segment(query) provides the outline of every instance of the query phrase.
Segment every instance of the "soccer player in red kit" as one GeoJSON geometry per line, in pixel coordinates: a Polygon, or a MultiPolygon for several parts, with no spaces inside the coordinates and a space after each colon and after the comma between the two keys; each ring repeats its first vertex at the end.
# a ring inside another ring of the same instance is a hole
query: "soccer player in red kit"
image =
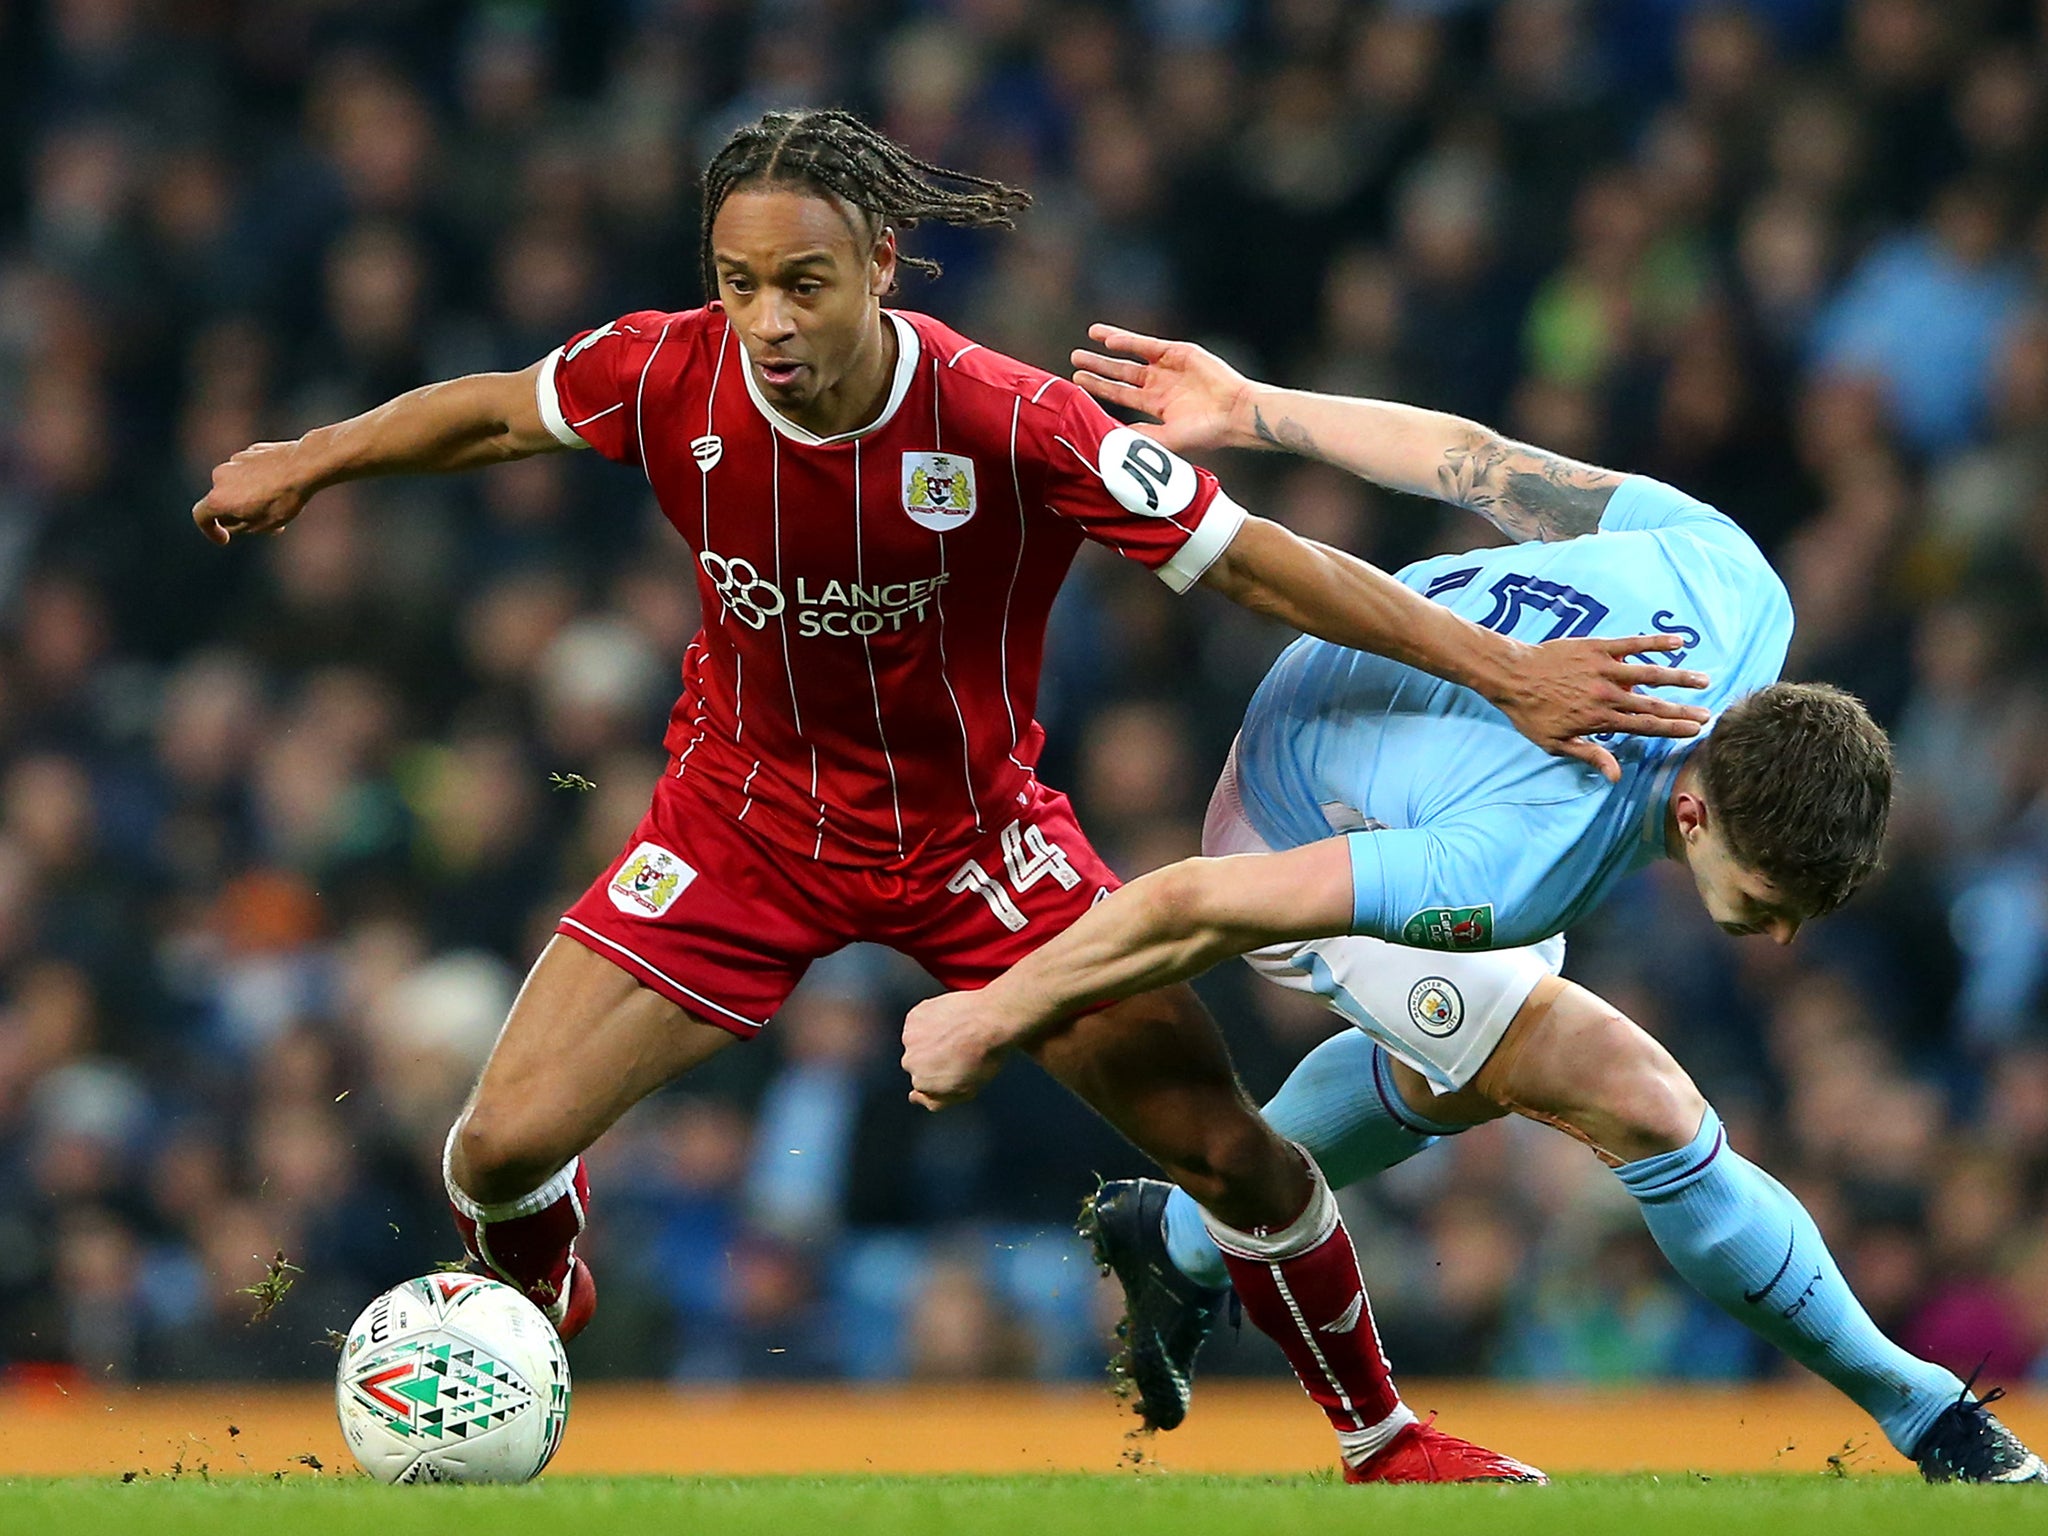
{"type": "MultiPolygon", "coordinates": [[[[544,451],[589,448],[641,472],[695,556],[704,625],[689,648],[650,810],[611,866],[570,909],[527,980],[447,1148],[447,1191],[471,1256],[536,1301],[569,1338],[596,1304],[590,1268],[574,1251],[590,1198],[580,1154],[633,1103],[769,1021],[812,961],[856,940],[898,948],[950,988],[980,986],[1076,919],[1116,883],[1059,793],[1037,780],[1036,686],[1049,606],[1082,539],[1103,541],[1181,591],[1199,581],[1294,626],[1474,685],[1544,745],[1612,766],[1586,731],[1692,734],[1697,716],[1628,690],[1675,674],[1627,657],[1665,644],[1651,637],[1526,647],[1474,627],[1361,562],[1246,515],[1209,475],[1116,422],[1071,382],[989,352],[929,317],[883,308],[900,262],[895,232],[921,219],[1006,227],[1025,194],[924,163],[845,113],[773,113],[735,133],[707,170],[703,213],[706,308],[630,314],[580,335],[530,369],[431,385],[292,443],[256,445],[220,467],[193,516],[215,540],[282,528],[321,486],[364,475],[473,467],[544,451]]],[[[1348,1239],[1315,1166],[1265,1126],[1236,1082],[1215,1027],[1184,988],[1081,1016],[1028,1047],[1037,1060],[1142,1148],[1242,1241],[1246,1306],[1284,1345],[1338,1428],[1353,1472],[1392,1480],[1523,1479],[1530,1469],[1417,1423],[1391,1387],[1348,1239]]]]}

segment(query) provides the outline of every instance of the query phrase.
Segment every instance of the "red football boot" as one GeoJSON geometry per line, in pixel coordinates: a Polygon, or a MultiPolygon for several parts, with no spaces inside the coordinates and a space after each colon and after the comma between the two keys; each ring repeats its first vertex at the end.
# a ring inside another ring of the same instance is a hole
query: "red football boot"
{"type": "Polygon", "coordinates": [[[591,1320],[597,1306],[597,1294],[590,1266],[580,1257],[572,1257],[564,1287],[566,1296],[553,1305],[541,1309],[556,1326],[560,1338],[566,1343],[576,1337],[591,1320]]]}
{"type": "Polygon", "coordinates": [[[553,1323],[565,1343],[586,1327],[596,1308],[596,1291],[590,1266],[575,1253],[575,1243],[585,1227],[590,1197],[587,1172],[580,1157],[571,1161],[541,1188],[517,1200],[490,1206],[481,1205],[460,1190],[443,1167],[453,1218],[469,1257],[492,1275],[522,1292],[553,1323]]]}
{"type": "Polygon", "coordinates": [[[1433,1412],[1428,1419],[1405,1425],[1387,1445],[1360,1466],[1344,1466],[1345,1483],[1445,1483],[1500,1482],[1547,1484],[1549,1480],[1543,1472],[1515,1459],[1435,1429],[1433,1412]]]}

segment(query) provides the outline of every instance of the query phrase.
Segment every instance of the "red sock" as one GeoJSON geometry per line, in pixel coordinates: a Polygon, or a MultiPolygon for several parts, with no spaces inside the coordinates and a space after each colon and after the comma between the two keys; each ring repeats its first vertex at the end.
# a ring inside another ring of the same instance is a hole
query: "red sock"
{"type": "Polygon", "coordinates": [[[515,1201],[486,1206],[472,1199],[456,1185],[451,1174],[444,1179],[454,1220],[468,1254],[499,1278],[522,1292],[557,1324],[563,1321],[569,1272],[576,1240],[586,1225],[589,1196],[588,1178],[580,1157],[572,1160],[537,1190],[515,1201]]]}
{"type": "Polygon", "coordinates": [[[1208,1220],[1245,1311],[1259,1328],[1280,1345],[1303,1386],[1337,1430],[1348,1461],[1358,1462],[1382,1448],[1413,1416],[1402,1403],[1380,1343],[1353,1247],[1326,1182],[1314,1171],[1315,1188],[1304,1214],[1282,1232],[1238,1232],[1208,1220]]]}

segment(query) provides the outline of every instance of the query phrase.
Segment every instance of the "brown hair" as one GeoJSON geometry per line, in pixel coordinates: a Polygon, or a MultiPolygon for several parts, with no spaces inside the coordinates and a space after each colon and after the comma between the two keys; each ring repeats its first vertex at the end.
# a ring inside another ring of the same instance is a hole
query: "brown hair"
{"type": "Polygon", "coordinates": [[[1704,797],[1733,855],[1768,878],[1810,916],[1821,916],[1841,906],[1879,868],[1895,775],[1889,739],[1856,697],[1828,684],[1779,682],[1746,697],[1725,711],[1697,753],[1704,797]]]}

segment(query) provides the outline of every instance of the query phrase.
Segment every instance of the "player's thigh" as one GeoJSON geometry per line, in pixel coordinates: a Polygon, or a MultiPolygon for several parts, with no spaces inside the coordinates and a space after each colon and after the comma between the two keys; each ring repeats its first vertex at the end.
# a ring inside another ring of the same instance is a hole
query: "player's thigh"
{"type": "Polygon", "coordinates": [[[491,1198],[480,1185],[544,1178],[611,1125],[631,1105],[735,1039],[752,1037],[772,1016],[813,959],[845,942],[819,919],[788,861],[668,775],[654,789],[648,811],[611,864],[561,918],[557,934],[523,988],[459,1130],[451,1170],[479,1181],[462,1185],[479,1199],[491,1198]]]}
{"type": "Polygon", "coordinates": [[[1453,953],[1413,948],[1362,935],[1346,935],[1255,951],[1244,958],[1264,977],[1279,985],[1321,998],[1332,1010],[1369,1035],[1438,1094],[1451,1095],[1471,1082],[1505,1037],[1520,1009],[1539,984],[1562,968],[1563,940],[1553,939],[1527,948],[1453,953]]]}
{"type": "Polygon", "coordinates": [[[451,1158],[457,1180],[479,1198],[492,1198],[486,1185],[544,1178],[588,1145],[639,1100],[735,1041],[734,1033],[694,1019],[674,1002],[579,943],[558,935],[548,944],[518,995],[461,1119],[451,1158]]]}
{"type": "Polygon", "coordinates": [[[1556,1126],[1588,1143],[1609,1162],[1624,1162],[1684,1147],[1697,1133],[1706,1105],[1695,1084],[1663,1045],[1608,1002],[1584,988],[1558,978],[1533,993],[1494,1054],[1474,1080],[1472,1088],[1500,1106],[1556,1126]]]}

